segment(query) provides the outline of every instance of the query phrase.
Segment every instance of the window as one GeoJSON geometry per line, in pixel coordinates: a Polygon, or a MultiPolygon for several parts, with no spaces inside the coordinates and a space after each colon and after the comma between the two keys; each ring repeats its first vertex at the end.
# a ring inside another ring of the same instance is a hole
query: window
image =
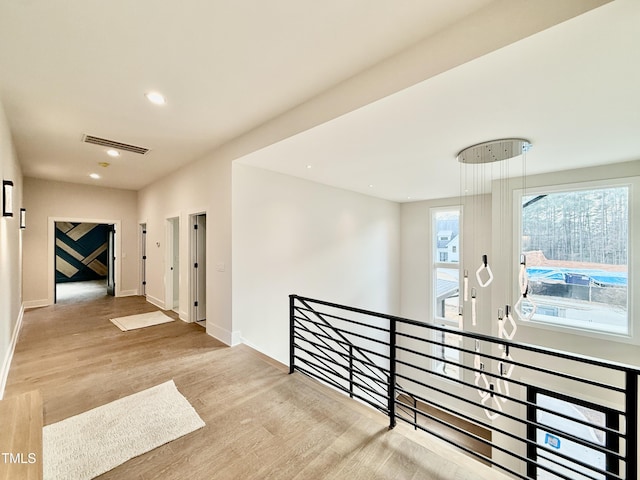
{"type": "Polygon", "coordinates": [[[520,251],[526,255],[526,263],[529,280],[529,297],[537,307],[531,321],[566,327],[625,335],[629,334],[629,306],[628,283],[629,248],[629,185],[624,185],[586,188],[566,188],[561,190],[528,192],[521,199],[521,236],[520,251]]]}
{"type": "Polygon", "coordinates": [[[528,393],[528,419],[548,429],[531,426],[528,435],[529,440],[535,441],[535,445],[529,444],[528,458],[536,462],[528,464],[528,476],[538,480],[558,480],[562,478],[551,472],[555,472],[577,480],[599,479],[606,480],[607,476],[593,470],[592,468],[618,474],[618,463],[614,454],[609,459],[603,449],[612,449],[617,441],[615,435],[606,429],[616,431],[619,427],[619,418],[614,411],[604,407],[541,390],[536,387],[530,387],[528,393]],[[588,466],[575,463],[570,459],[574,459],[588,466]],[[569,436],[585,441],[577,441],[569,436]],[[555,415],[555,411],[563,416],[555,415]]]}
{"type": "MultiPolygon", "coordinates": [[[[434,302],[433,309],[435,323],[452,327],[459,327],[460,289],[459,241],[460,237],[460,209],[456,207],[434,209],[431,211],[433,248],[432,255],[433,268],[432,297],[434,302]]],[[[459,362],[461,358],[460,352],[456,347],[461,347],[461,336],[442,332],[436,334],[436,340],[439,344],[434,346],[434,355],[441,359],[435,366],[436,371],[453,378],[460,378],[460,368],[454,364],[459,362]]]]}

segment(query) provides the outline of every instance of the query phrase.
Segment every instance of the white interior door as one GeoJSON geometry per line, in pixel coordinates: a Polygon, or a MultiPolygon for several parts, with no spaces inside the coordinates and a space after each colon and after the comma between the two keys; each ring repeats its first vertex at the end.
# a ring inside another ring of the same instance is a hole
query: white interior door
{"type": "Polygon", "coordinates": [[[140,295],[146,296],[146,262],[147,258],[146,237],[146,224],[142,223],[140,226],[140,262],[141,260],[140,269],[140,295]]]}
{"type": "Polygon", "coordinates": [[[179,233],[179,218],[174,218],[173,237],[173,247],[172,251],[173,277],[172,309],[177,312],[179,308],[179,299],[180,277],[180,269],[179,254],[180,250],[179,233]]]}
{"type": "Polygon", "coordinates": [[[165,308],[168,310],[174,310],[179,308],[179,225],[179,217],[168,218],[166,224],[166,254],[165,289],[165,308]]]}
{"type": "Polygon", "coordinates": [[[206,221],[206,214],[200,214],[191,216],[193,225],[192,234],[192,258],[193,262],[192,275],[192,280],[193,320],[198,322],[206,320],[206,221]]]}

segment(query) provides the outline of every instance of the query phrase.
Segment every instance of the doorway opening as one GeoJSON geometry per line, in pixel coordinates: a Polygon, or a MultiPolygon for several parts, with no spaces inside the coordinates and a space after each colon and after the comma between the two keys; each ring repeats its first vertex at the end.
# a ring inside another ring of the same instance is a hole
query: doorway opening
{"type": "Polygon", "coordinates": [[[54,248],[53,303],[73,303],[92,300],[115,294],[115,224],[74,221],[54,221],[54,248]]]}
{"type": "Polygon", "coordinates": [[[206,221],[206,213],[190,214],[191,236],[190,242],[191,250],[191,261],[190,290],[191,320],[206,328],[206,221]]]}
{"type": "Polygon", "coordinates": [[[166,309],[179,313],[180,269],[179,255],[180,249],[179,233],[180,231],[180,221],[179,217],[167,218],[166,228],[167,242],[166,256],[167,255],[165,278],[166,279],[165,306],[166,309]]]}

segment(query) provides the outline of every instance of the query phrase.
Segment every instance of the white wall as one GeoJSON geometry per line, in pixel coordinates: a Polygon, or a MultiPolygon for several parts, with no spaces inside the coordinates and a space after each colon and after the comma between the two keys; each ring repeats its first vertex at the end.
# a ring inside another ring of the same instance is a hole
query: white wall
{"type": "Polygon", "coordinates": [[[282,363],[288,364],[288,294],[295,294],[397,315],[399,311],[399,208],[398,204],[239,164],[233,164],[233,301],[234,325],[241,330],[243,341],[282,363]]]}
{"type": "Polygon", "coordinates": [[[50,181],[32,178],[24,178],[24,199],[27,210],[27,228],[24,232],[24,260],[23,264],[24,286],[24,300],[26,306],[39,306],[51,304],[53,300],[51,287],[53,283],[53,241],[51,227],[53,219],[72,219],[110,223],[114,221],[120,221],[121,231],[117,233],[120,250],[116,256],[120,261],[120,274],[116,269],[117,279],[117,291],[125,295],[137,294],[138,285],[138,251],[136,217],[136,207],[137,197],[134,191],[50,181]]]}
{"type": "MultiPolygon", "coordinates": [[[[14,185],[13,194],[14,217],[0,217],[0,398],[2,398],[10,364],[22,316],[22,297],[21,284],[22,274],[21,270],[22,256],[22,236],[24,232],[19,227],[19,218],[18,211],[23,205],[23,182],[21,170],[13,146],[11,135],[2,104],[0,106],[0,179],[12,181],[14,185]]],[[[2,192],[0,192],[0,204],[2,201],[2,192]]]]}
{"type": "Polygon", "coordinates": [[[190,214],[207,213],[206,273],[207,297],[206,313],[207,333],[230,345],[235,343],[231,311],[231,162],[225,158],[224,151],[209,155],[138,191],[138,223],[147,223],[147,234],[146,291],[148,300],[162,308],[170,308],[165,306],[166,242],[166,218],[179,217],[180,221],[180,275],[179,314],[182,319],[190,321],[189,294],[189,280],[191,264],[189,235],[192,227],[188,226],[190,214]]]}

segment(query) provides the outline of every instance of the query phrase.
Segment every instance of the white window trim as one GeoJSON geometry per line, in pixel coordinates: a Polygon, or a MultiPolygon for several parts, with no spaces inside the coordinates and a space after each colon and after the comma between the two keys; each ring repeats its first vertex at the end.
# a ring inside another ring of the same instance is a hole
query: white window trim
{"type": "MultiPolygon", "coordinates": [[[[459,298],[462,299],[462,241],[458,241],[458,262],[443,262],[439,261],[439,254],[437,250],[438,237],[437,239],[436,214],[442,212],[455,212],[459,214],[458,236],[462,240],[463,211],[461,205],[450,205],[448,206],[431,207],[429,210],[430,232],[430,248],[431,290],[430,298],[433,298],[430,307],[431,317],[434,324],[450,327],[458,328],[458,322],[437,316],[437,297],[436,293],[437,277],[437,272],[438,268],[451,269],[457,269],[459,272],[459,298]]],[[[448,376],[444,370],[446,364],[438,359],[432,361],[432,369],[448,376]]],[[[462,389],[462,385],[452,381],[455,377],[451,377],[451,384],[458,388],[462,389]]],[[[463,369],[459,368],[457,380],[462,380],[463,369]]],[[[464,353],[459,351],[459,362],[463,363],[464,353]]],[[[440,345],[433,344],[434,354],[437,349],[444,348],[440,345]]],[[[440,332],[436,332],[437,337],[440,337],[440,332]]],[[[441,380],[447,382],[446,378],[441,380]]]]}
{"type": "MultiPolygon", "coordinates": [[[[640,177],[630,177],[560,184],[554,185],[531,186],[526,189],[516,189],[512,190],[513,226],[513,242],[514,250],[519,252],[521,247],[522,227],[521,208],[523,195],[560,193],[568,191],[590,190],[599,188],[616,187],[628,187],[628,204],[629,214],[628,237],[628,287],[628,332],[624,334],[592,329],[583,329],[569,325],[559,325],[538,321],[524,321],[515,316],[517,325],[558,332],[572,334],[616,342],[640,345],[640,339],[638,333],[638,328],[634,323],[635,304],[640,304],[640,293],[635,292],[636,278],[640,273],[640,259],[636,255],[636,251],[640,252],[640,248],[635,248],[640,241],[636,234],[640,227],[635,219],[640,211],[640,177]]],[[[512,284],[514,305],[520,295],[516,280],[512,284]]],[[[511,270],[511,279],[517,279],[519,266],[514,264],[511,270]]]]}
{"type": "MultiPolygon", "coordinates": [[[[443,324],[449,326],[457,326],[457,321],[452,321],[436,315],[437,311],[435,292],[435,287],[437,283],[437,268],[452,269],[456,269],[461,273],[462,262],[440,262],[437,252],[437,243],[433,245],[434,238],[437,236],[435,221],[435,214],[442,212],[457,212],[459,215],[459,228],[458,235],[461,239],[462,233],[462,208],[458,205],[435,207],[429,208],[431,229],[430,230],[432,234],[430,235],[431,243],[430,261],[431,269],[431,287],[433,300],[431,307],[431,314],[434,322],[443,324]]],[[[458,246],[459,246],[457,255],[461,260],[462,256],[462,242],[459,241],[458,246]]],[[[462,295],[462,278],[459,274],[459,295],[462,295]]]]}

